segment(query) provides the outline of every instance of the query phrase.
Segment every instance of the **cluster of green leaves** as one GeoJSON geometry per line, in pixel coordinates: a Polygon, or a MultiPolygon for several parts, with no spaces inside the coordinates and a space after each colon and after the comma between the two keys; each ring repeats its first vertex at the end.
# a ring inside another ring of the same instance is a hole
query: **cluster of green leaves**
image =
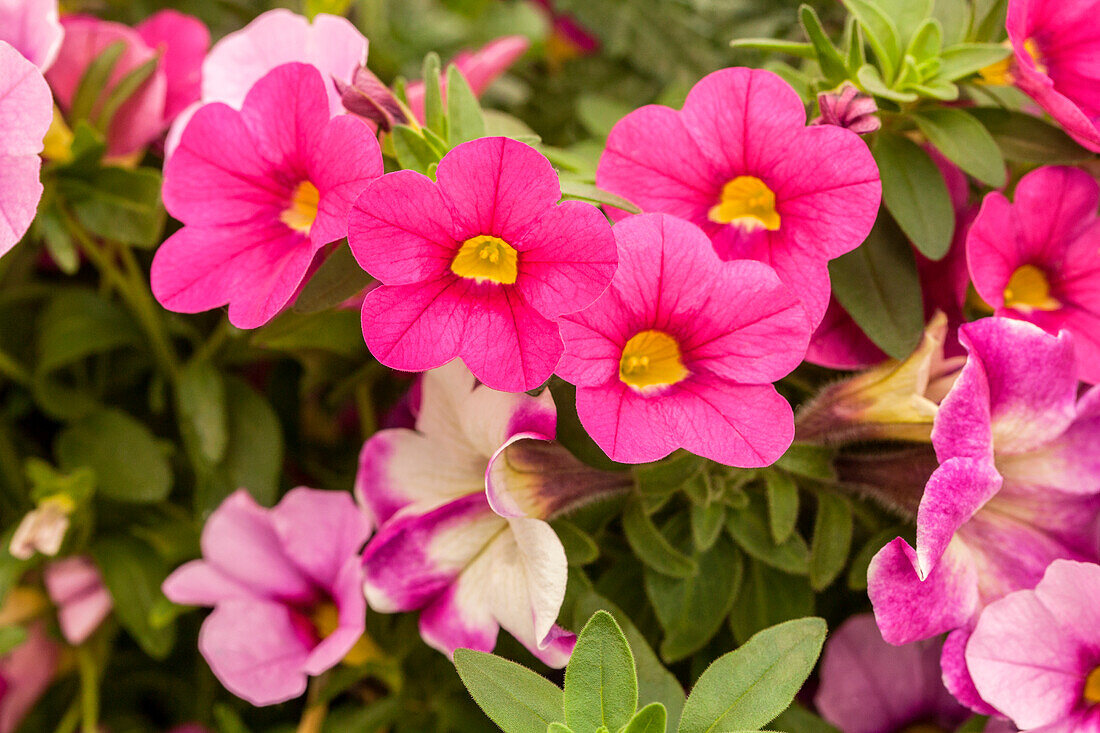
{"type": "Polygon", "coordinates": [[[596,612],[583,627],[565,672],[563,690],[545,678],[513,662],[491,654],[469,650],[457,650],[454,662],[465,686],[486,714],[506,733],[664,733],[670,726],[679,733],[754,732],[786,710],[814,667],[825,638],[826,628],[822,619],[808,618],[783,624],[758,633],[738,649],[716,659],[697,680],[689,696],[670,713],[664,702],[655,699],[639,708],[639,678],[630,644],[614,617],[604,609],[596,612]]]}

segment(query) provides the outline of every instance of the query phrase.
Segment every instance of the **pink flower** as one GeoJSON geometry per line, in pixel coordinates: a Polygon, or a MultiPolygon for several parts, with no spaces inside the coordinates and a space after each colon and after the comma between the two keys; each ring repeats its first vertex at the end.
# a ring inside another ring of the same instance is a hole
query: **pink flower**
{"type": "Polygon", "coordinates": [[[410,170],[390,173],[372,184],[356,203],[349,221],[348,241],[361,266],[384,284],[366,295],[362,315],[365,341],[376,358],[385,365],[405,371],[424,371],[460,357],[480,381],[497,390],[518,391],[533,389],[550,377],[564,349],[555,318],[588,306],[607,286],[616,267],[615,243],[608,222],[594,206],[572,200],[558,205],[561,194],[558,178],[549,162],[531,146],[500,137],[474,140],[454,148],[439,163],[436,182],[410,170]]]}
{"type": "Polygon", "coordinates": [[[1065,329],[1074,334],[1080,379],[1092,383],[1100,382],[1100,221],[1097,215],[1100,187],[1090,175],[1075,168],[1043,167],[1024,176],[1016,187],[1014,204],[998,191],[987,195],[965,243],[970,271],[978,294],[1001,316],[1031,321],[1051,334],[1065,329]]]}
{"type": "Polygon", "coordinates": [[[59,20],[57,0],[0,0],[0,40],[9,43],[27,59],[41,70],[46,70],[53,62],[60,48],[64,32],[59,20]]]}
{"type": "Polygon", "coordinates": [[[478,383],[461,364],[453,363],[424,374],[415,429],[396,428],[377,432],[363,447],[356,490],[361,503],[380,526],[362,556],[366,573],[365,592],[372,609],[384,612],[421,610],[420,633],[428,644],[450,656],[459,647],[491,651],[502,627],[549,665],[563,667],[573,647],[574,636],[554,625],[565,593],[567,566],[562,543],[545,520],[583,503],[626,488],[627,474],[600,472],[582,465],[561,446],[551,442],[556,432],[556,410],[548,390],[536,397],[498,392],[478,383]]]}
{"type": "Polygon", "coordinates": [[[112,598],[104,585],[99,571],[88,557],[76,556],[50,563],[44,569],[44,580],[49,597],[58,609],[58,618],[62,633],[70,644],[76,646],[87,640],[109,614],[113,606],[112,598]]]}
{"type": "Polygon", "coordinates": [[[877,131],[881,126],[881,121],[875,114],[878,109],[873,97],[862,92],[850,82],[845,82],[838,90],[820,93],[817,100],[822,115],[811,122],[811,124],[827,124],[842,127],[861,135],[877,131]]]}
{"type": "Polygon", "coordinates": [[[34,218],[43,190],[39,177],[44,136],[51,123],[53,106],[50,90],[38,69],[14,48],[0,40],[0,124],[5,132],[0,138],[0,155],[5,163],[0,169],[0,256],[6,254],[24,235],[34,218]]]}
{"type": "MultiPolygon", "coordinates": [[[[479,96],[509,67],[526,52],[531,42],[524,36],[512,35],[497,38],[473,52],[464,51],[458,54],[452,61],[467,80],[473,92],[479,96]]],[[[424,81],[411,82],[406,89],[406,96],[409,107],[423,125],[425,118],[424,95],[424,81]]],[[[441,80],[441,87],[444,103],[446,99],[445,80],[441,80]]]]}
{"type": "Polygon", "coordinates": [[[805,107],[795,91],[773,72],[732,67],[709,74],[692,88],[681,112],[653,104],[628,114],[612,130],[598,169],[598,186],[627,198],[648,212],[669,213],[692,222],[705,230],[721,259],[753,259],[771,265],[785,284],[801,298],[814,327],[821,321],[829,301],[828,261],[857,247],[869,233],[877,215],[881,191],[877,168],[867,147],[855,132],[830,125],[806,127],[805,107]]]}
{"type": "Polygon", "coordinates": [[[609,289],[590,307],[561,321],[567,349],[557,372],[577,387],[577,409],[583,426],[604,451],[616,461],[634,463],[654,461],[680,447],[724,464],[747,467],[770,465],[789,447],[793,433],[792,409],[770,384],[788,373],[803,359],[811,327],[800,304],[768,266],[752,261],[721,262],[702,231],[690,223],[665,215],[642,215],[621,221],[614,229],[621,262],[609,289]]]}
{"type": "Polygon", "coordinates": [[[1053,336],[1026,322],[992,317],[962,326],[960,336],[970,355],[955,384],[939,406],[931,437],[939,465],[926,484],[917,515],[916,550],[900,537],[886,546],[874,558],[869,569],[869,593],[883,637],[892,644],[905,644],[949,631],[942,660],[945,684],[960,701],[982,712],[991,712],[973,688],[962,653],[974,624],[983,607],[1011,592],[1035,587],[1049,563],[1057,559],[1098,560],[1100,505],[1100,389],[1093,388],[1078,401],[1075,359],[1069,333],[1053,336]]]}
{"type": "Polygon", "coordinates": [[[1100,52],[1100,37],[1094,17],[1100,9],[1098,0],[1009,0],[1006,25],[1015,60],[1011,65],[1010,80],[1034,99],[1078,142],[1093,151],[1100,152],[1100,75],[1095,62],[1100,52]]]}
{"type": "Polygon", "coordinates": [[[239,110],[253,86],[273,69],[285,63],[300,62],[315,66],[323,77],[330,116],[343,113],[340,97],[331,80],[349,81],[357,68],[367,61],[368,40],[345,18],[322,13],[317,15],[311,24],[308,19],[287,9],[276,9],[261,14],[244,28],[227,35],[215,44],[202,64],[202,81],[201,98],[181,114],[169,133],[165,150],[170,154],[174,151],[190,119],[201,104],[221,102],[239,110]]]}
{"type": "Polygon", "coordinates": [[[896,648],[883,641],[872,614],[861,614],[852,617],[830,635],[823,653],[820,673],[821,683],[813,702],[822,716],[844,733],[900,733],[923,730],[922,724],[930,730],[954,730],[970,715],[945,689],[941,680],[939,661],[942,641],[931,639],[896,648]]]}
{"type": "Polygon", "coordinates": [[[93,120],[100,111],[109,94],[126,74],[160,55],[154,73],[131,95],[114,116],[107,131],[108,153],[115,156],[123,156],[140,150],[159,138],[180,111],[197,98],[197,81],[200,65],[209,43],[209,32],[197,18],[166,9],[153,16],[136,28],[83,15],[70,15],[63,18],[65,37],[56,61],[47,72],[47,77],[62,109],[68,112],[82,77],[90,64],[111,45],[121,41],[126,47],[114,68],[103,93],[92,110],[93,120]]]}
{"type": "Polygon", "coordinates": [[[225,104],[206,105],[196,114],[166,166],[163,196],[168,212],[186,225],[159,247],[152,266],[151,284],[158,301],[172,311],[191,313],[229,305],[229,321],[241,328],[255,328],[267,322],[292,300],[320,249],[347,234],[347,215],[352,203],[369,182],[382,173],[381,154],[376,140],[363,122],[346,114],[331,120],[325,94],[325,81],[315,68],[301,63],[278,66],[254,86],[239,112],[225,104]]]}
{"type": "Polygon", "coordinates": [[[52,683],[57,674],[61,651],[59,645],[48,636],[42,623],[34,623],[28,629],[28,638],[9,653],[0,658],[0,733],[15,733],[23,719],[52,683]]]}
{"type": "Polygon", "coordinates": [[[306,690],[307,676],[322,674],[356,650],[364,631],[365,605],[362,594],[358,553],[369,533],[369,524],[348,494],[299,487],[287,493],[274,509],[262,509],[243,488],[230,496],[209,516],[201,536],[203,559],[185,563],[164,581],[163,592],[174,603],[215,607],[202,626],[198,647],[216,676],[231,692],[255,705],[270,705],[297,697],[306,690]]]}
{"type": "Polygon", "coordinates": [[[1034,590],[1021,590],[997,601],[985,608],[966,648],[966,659],[978,691],[987,702],[1013,720],[1021,730],[1048,733],[1098,733],[1100,727],[1100,565],[1058,560],[1051,564],[1034,590]]]}

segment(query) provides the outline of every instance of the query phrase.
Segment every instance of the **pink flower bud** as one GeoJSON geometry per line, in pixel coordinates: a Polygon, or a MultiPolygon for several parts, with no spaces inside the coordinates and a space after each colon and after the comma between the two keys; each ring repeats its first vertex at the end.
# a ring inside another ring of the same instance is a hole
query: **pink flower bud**
{"type": "Polygon", "coordinates": [[[821,116],[815,119],[812,124],[829,124],[845,128],[861,135],[877,131],[881,126],[881,122],[875,114],[878,109],[873,98],[861,92],[848,81],[836,90],[819,94],[818,99],[821,116]]]}

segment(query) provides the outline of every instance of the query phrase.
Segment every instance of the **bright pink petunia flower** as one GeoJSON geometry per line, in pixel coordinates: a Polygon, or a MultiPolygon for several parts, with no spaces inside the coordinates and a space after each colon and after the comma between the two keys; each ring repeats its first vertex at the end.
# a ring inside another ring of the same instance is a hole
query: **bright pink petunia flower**
{"type": "Polygon", "coordinates": [[[122,41],[126,47],[114,68],[103,93],[92,110],[93,118],[101,109],[109,94],[126,74],[160,55],[154,73],[120,106],[107,131],[108,154],[122,156],[139,151],[160,137],[180,111],[197,99],[198,78],[203,57],[209,44],[209,31],[197,18],[165,9],[135,28],[85,15],[69,15],[62,19],[65,35],[58,57],[47,73],[47,78],[63,111],[69,111],[80,82],[89,65],[111,45],[122,41]]]}
{"type": "Polygon", "coordinates": [[[0,138],[0,157],[5,162],[0,168],[0,257],[8,252],[24,235],[34,218],[43,190],[39,177],[41,162],[39,154],[43,149],[43,139],[52,121],[53,102],[49,87],[36,66],[26,59],[8,43],[0,41],[0,128],[5,132],[0,138]]]}
{"type": "Polygon", "coordinates": [[[347,215],[353,201],[383,169],[379,145],[363,121],[346,114],[330,120],[324,81],[316,68],[300,63],[277,67],[254,86],[239,112],[224,104],[206,105],[195,115],[165,169],[163,196],[168,212],[186,225],[161,245],[152,263],[151,288],[162,305],[173,311],[191,313],[229,305],[229,321],[241,328],[255,328],[267,322],[294,298],[319,250],[347,234],[347,215]]]}
{"type": "Polygon", "coordinates": [[[966,660],[979,692],[994,707],[1008,716],[1021,730],[1048,733],[1100,733],[1100,565],[1059,560],[1052,563],[1035,589],[1016,592],[986,607],[966,648],[966,660]]]}
{"type": "Polygon", "coordinates": [[[0,733],[13,733],[19,728],[22,721],[49,687],[57,675],[61,656],[61,646],[48,636],[43,623],[37,622],[29,626],[27,639],[4,656],[0,657],[0,733]]]}
{"type": "Polygon", "coordinates": [[[370,531],[369,523],[347,493],[300,488],[293,489],[272,509],[261,508],[243,488],[230,496],[209,516],[201,536],[203,558],[186,563],[164,580],[163,592],[174,603],[215,607],[203,623],[198,647],[216,676],[229,691],[255,705],[270,705],[300,696],[306,689],[308,676],[320,674],[355,654],[365,629],[365,608],[358,554],[370,531]]]}
{"type": "Polygon", "coordinates": [[[617,261],[612,229],[598,209],[586,203],[571,201],[560,204],[560,184],[550,162],[534,149],[514,140],[499,137],[474,140],[451,150],[439,163],[436,183],[413,171],[397,171],[374,182],[355,203],[348,226],[349,243],[361,266],[384,284],[366,295],[362,309],[365,341],[376,358],[388,367],[408,371],[424,371],[460,357],[480,381],[497,390],[520,391],[536,388],[550,376],[564,350],[558,324],[552,319],[588,306],[609,284],[617,261]]]}
{"type": "Polygon", "coordinates": [[[1006,26],[1014,55],[1007,78],[1032,97],[1078,142],[1093,151],[1100,152],[1100,72],[1095,61],[1100,55],[1100,27],[1095,21],[1100,5],[1097,0],[1009,0],[1006,26]]]}
{"type": "Polygon", "coordinates": [[[1084,171],[1066,167],[1043,167],[1024,176],[1017,185],[1013,204],[999,192],[988,193],[968,236],[966,246],[969,268],[976,290],[998,315],[1030,321],[1052,334],[1064,329],[1073,333],[1080,378],[1090,383],[1100,383],[1100,217],[1096,214],[1100,198],[1100,185],[1084,171]]]}
{"type": "Polygon", "coordinates": [[[850,618],[830,635],[823,651],[820,674],[820,686],[813,701],[821,716],[844,733],[917,733],[924,730],[954,730],[971,714],[951,696],[942,683],[939,663],[942,641],[931,639],[899,647],[892,646],[884,641],[871,614],[861,614],[850,618]]]}
{"type": "Polygon", "coordinates": [[[26,58],[43,71],[49,68],[56,57],[61,45],[64,32],[59,20],[58,0],[0,0],[0,40],[9,43],[26,58]]]}
{"type": "MultiPolygon", "coordinates": [[[[474,93],[479,96],[502,74],[526,52],[531,42],[525,37],[517,34],[494,39],[475,51],[464,51],[455,56],[452,62],[466,79],[474,93]]],[[[424,97],[425,93],[424,82],[420,80],[407,84],[406,97],[410,109],[423,125],[425,118],[424,97]]],[[[441,82],[441,92],[446,102],[446,87],[444,78],[441,82]]]]}
{"type": "Polygon", "coordinates": [[[609,289],[591,307],[561,320],[567,348],[557,373],[577,386],[577,409],[584,428],[613,460],[630,463],[656,461],[679,447],[730,466],[769,466],[789,447],[793,434],[792,408],[771,384],[794,369],[804,356],[811,327],[801,305],[768,266],[752,261],[721,262],[702,231],[688,222],[665,215],[642,215],[624,220],[614,227],[621,262],[609,289]]]}
{"type": "Polygon", "coordinates": [[[99,570],[88,557],[76,556],[49,563],[42,573],[48,595],[57,608],[59,624],[64,637],[72,646],[78,646],[88,639],[110,613],[113,607],[113,601],[104,584],[99,570]]]}
{"type": "Polygon", "coordinates": [[[1066,331],[1055,337],[1026,322],[1002,318],[990,318],[964,325],[959,334],[970,355],[954,385],[939,406],[931,436],[938,465],[925,486],[917,514],[916,550],[899,537],[876,554],[869,568],[869,593],[883,637],[892,644],[905,644],[949,631],[942,660],[945,684],[960,701],[981,712],[992,712],[973,688],[962,653],[982,608],[1011,592],[1035,587],[1049,563],[1057,559],[1100,560],[1100,454],[1095,450],[1100,438],[1100,389],[1094,387],[1079,400],[1072,338],[1066,331]]]}
{"type": "Polygon", "coordinates": [[[428,644],[450,656],[457,647],[492,651],[502,627],[548,664],[560,668],[569,659],[575,637],[555,625],[566,587],[567,565],[563,546],[547,520],[574,507],[628,487],[629,474],[587,468],[553,440],[556,430],[556,409],[547,389],[538,396],[497,392],[478,382],[461,364],[455,362],[423,374],[415,429],[395,428],[378,432],[363,445],[356,485],[359,501],[381,527],[364,550],[365,592],[372,609],[384,612],[421,610],[420,633],[428,644]]]}
{"type": "Polygon", "coordinates": [[[242,29],[229,34],[214,44],[202,65],[201,97],[182,112],[170,130],[166,144],[166,152],[170,155],[175,149],[190,119],[201,105],[218,101],[240,110],[251,88],[268,73],[282,64],[300,62],[315,66],[323,77],[331,117],[343,113],[340,96],[332,82],[333,78],[346,82],[351,80],[356,69],[367,61],[368,41],[347,18],[321,13],[311,21],[289,10],[280,8],[263,13],[242,29]]]}
{"type": "Polygon", "coordinates": [[[722,259],[755,259],[771,266],[787,286],[801,298],[814,327],[821,321],[829,301],[828,261],[857,247],[870,231],[878,212],[881,189],[877,167],[866,144],[852,131],[831,125],[806,126],[805,107],[795,91],[773,72],[732,67],[712,73],[692,87],[681,112],[653,104],[630,113],[612,129],[597,172],[598,186],[627,198],[647,212],[670,213],[702,227],[722,259]]]}

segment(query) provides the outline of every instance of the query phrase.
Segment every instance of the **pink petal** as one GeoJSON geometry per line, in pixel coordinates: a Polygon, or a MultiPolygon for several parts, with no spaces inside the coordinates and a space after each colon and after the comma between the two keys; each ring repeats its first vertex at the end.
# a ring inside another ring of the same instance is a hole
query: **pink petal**
{"type": "Polygon", "coordinates": [[[27,639],[0,660],[0,679],[7,681],[7,687],[3,692],[3,703],[0,707],[0,731],[11,733],[17,730],[24,718],[50,686],[58,672],[61,656],[61,646],[48,636],[43,623],[39,622],[29,626],[27,639]]]}
{"type": "Polygon", "coordinates": [[[1094,387],[1078,402],[1076,419],[1062,435],[1036,450],[999,458],[998,468],[1008,481],[1045,487],[1071,493],[1093,494],[1100,491],[1100,453],[1095,448],[1100,442],[1100,388],[1094,387]]]}
{"type": "Polygon", "coordinates": [[[917,542],[918,572],[922,579],[927,578],[948,547],[957,530],[985,505],[1001,488],[1002,478],[992,463],[981,459],[951,458],[943,463],[932,475],[925,488],[917,516],[917,542]]]}
{"type": "Polygon", "coordinates": [[[254,85],[246,96],[240,112],[244,124],[250,130],[258,154],[276,165],[289,167],[304,178],[307,172],[307,152],[318,145],[330,118],[321,103],[327,86],[318,70],[305,63],[290,63],[275,67],[254,85]]]}
{"type": "Polygon", "coordinates": [[[329,590],[335,587],[337,577],[348,559],[357,556],[371,530],[366,517],[359,511],[350,495],[343,492],[317,490],[303,487],[299,487],[289,491],[269,513],[272,525],[281,543],[283,552],[318,585],[329,590]]]}
{"type": "Polygon", "coordinates": [[[30,226],[43,191],[39,178],[41,160],[38,156],[43,147],[42,141],[52,119],[52,97],[48,86],[36,68],[9,45],[0,40],[0,126],[5,132],[0,145],[0,156],[5,162],[0,168],[0,257],[20,240],[30,226]]]}
{"type": "Polygon", "coordinates": [[[998,711],[983,699],[973,682],[965,658],[965,651],[971,635],[971,628],[964,627],[950,632],[944,641],[941,662],[943,684],[954,698],[974,712],[983,715],[998,716],[998,711]]]}
{"type": "Polygon", "coordinates": [[[0,40],[9,43],[22,55],[44,72],[54,62],[62,42],[63,30],[58,18],[58,0],[9,0],[0,4],[0,40]]]}
{"type": "Polygon", "coordinates": [[[341,115],[328,123],[320,140],[315,146],[307,146],[305,150],[310,159],[308,165],[308,177],[322,193],[316,218],[309,232],[314,244],[321,245],[336,241],[348,235],[348,218],[355,201],[371,182],[383,174],[382,154],[376,137],[360,119],[347,115],[341,115]]]}
{"type": "Polygon", "coordinates": [[[490,653],[495,647],[500,627],[484,604],[469,601],[470,597],[478,595],[477,583],[482,577],[469,580],[463,578],[450,587],[423,610],[419,619],[419,630],[424,642],[451,658],[456,649],[464,648],[490,653]]]}
{"type": "Polygon", "coordinates": [[[365,342],[376,359],[393,369],[417,372],[439,367],[457,356],[464,338],[466,306],[462,301],[465,282],[454,276],[445,276],[430,282],[395,286],[381,286],[368,293],[363,301],[362,320],[365,342]]]}
{"type": "Polygon", "coordinates": [[[59,622],[66,640],[73,645],[80,645],[94,632],[111,611],[113,605],[111,597],[104,585],[98,570],[88,557],[75,556],[48,564],[43,572],[43,577],[49,596],[58,609],[59,622]]]}
{"type": "Polygon", "coordinates": [[[248,585],[246,580],[238,580],[228,575],[204,560],[193,560],[182,565],[166,578],[162,586],[162,591],[168,599],[177,604],[199,606],[213,606],[224,600],[233,599],[249,599],[255,597],[256,591],[248,585]]]}
{"type": "Polygon", "coordinates": [[[821,322],[812,336],[806,356],[806,361],[832,369],[845,370],[862,369],[883,362],[887,357],[864,333],[833,296],[821,322]]]}
{"type": "Polygon", "coordinates": [[[169,9],[158,12],[136,26],[135,30],[148,46],[161,54],[161,64],[166,80],[166,91],[164,115],[164,123],[169,123],[187,107],[201,98],[201,70],[210,42],[210,32],[198,18],[169,9]]]}
{"type": "Polygon", "coordinates": [[[363,575],[360,558],[356,556],[349,556],[338,570],[330,587],[338,613],[338,627],[316,645],[303,666],[309,675],[318,675],[340,663],[364,634],[365,626],[366,603],[362,589],[363,575]]]}
{"type": "Polygon", "coordinates": [[[469,83],[475,94],[480,96],[489,86],[497,78],[523,55],[530,46],[530,42],[526,37],[518,35],[509,35],[494,39],[474,52],[464,52],[457,55],[453,61],[469,83]]]}

